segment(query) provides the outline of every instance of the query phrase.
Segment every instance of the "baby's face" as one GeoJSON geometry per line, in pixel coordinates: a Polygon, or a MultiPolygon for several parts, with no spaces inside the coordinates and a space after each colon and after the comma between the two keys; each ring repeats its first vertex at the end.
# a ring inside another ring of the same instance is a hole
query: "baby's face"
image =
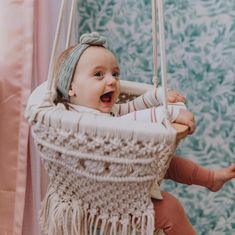
{"type": "Polygon", "coordinates": [[[79,59],[71,86],[71,89],[75,95],[70,97],[70,102],[74,104],[84,106],[98,110],[102,112],[106,113],[110,112],[120,93],[119,68],[117,61],[113,54],[108,50],[102,47],[90,46],[92,47],[87,48],[79,59]]]}

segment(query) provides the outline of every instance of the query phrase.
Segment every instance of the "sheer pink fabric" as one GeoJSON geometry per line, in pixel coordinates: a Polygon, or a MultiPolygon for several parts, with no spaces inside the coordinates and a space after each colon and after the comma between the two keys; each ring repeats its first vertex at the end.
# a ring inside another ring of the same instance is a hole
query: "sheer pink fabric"
{"type": "MultiPolygon", "coordinates": [[[[33,69],[33,76],[31,82],[32,90],[47,79],[47,74],[49,62],[51,48],[54,35],[55,27],[55,22],[57,19],[57,6],[61,2],[59,1],[35,0],[34,7],[35,5],[34,14],[34,46],[33,69]]],[[[47,185],[48,180],[40,161],[40,157],[34,146],[33,140],[30,135],[29,144],[29,150],[27,174],[26,200],[24,213],[23,232],[24,235],[38,235],[42,234],[38,223],[38,213],[40,206],[41,199],[44,195],[47,185]]]]}
{"type": "Polygon", "coordinates": [[[27,100],[31,92],[37,85],[46,80],[51,46],[54,34],[56,20],[57,20],[59,1],[35,0],[1,0],[0,3],[0,106],[1,113],[0,118],[0,225],[0,235],[22,235],[39,235],[40,233],[37,218],[41,197],[44,194],[47,183],[47,178],[41,167],[39,157],[33,146],[33,142],[29,134],[29,128],[27,123],[23,116],[27,100]]]}
{"type": "Polygon", "coordinates": [[[22,234],[22,228],[25,200],[27,156],[28,136],[28,125],[23,116],[25,105],[31,89],[32,67],[33,45],[33,0],[21,1],[3,1],[0,2],[0,32],[1,38],[0,45],[0,95],[0,107],[1,111],[0,120],[0,143],[0,162],[1,160],[0,171],[1,176],[0,179],[0,228],[1,234],[22,234]]]}

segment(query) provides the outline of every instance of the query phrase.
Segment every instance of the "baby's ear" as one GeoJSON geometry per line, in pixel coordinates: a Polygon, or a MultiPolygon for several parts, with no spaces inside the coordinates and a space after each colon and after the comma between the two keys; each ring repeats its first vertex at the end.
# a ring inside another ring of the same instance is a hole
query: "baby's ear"
{"type": "Polygon", "coordinates": [[[75,96],[76,96],[75,91],[74,93],[73,89],[70,89],[68,93],[68,94],[70,97],[75,96]]]}

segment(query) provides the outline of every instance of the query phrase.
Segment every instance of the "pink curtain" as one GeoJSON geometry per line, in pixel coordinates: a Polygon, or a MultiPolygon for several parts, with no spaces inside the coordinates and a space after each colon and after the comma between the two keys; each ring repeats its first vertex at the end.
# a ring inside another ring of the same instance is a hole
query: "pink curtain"
{"type": "Polygon", "coordinates": [[[28,125],[23,116],[26,102],[31,90],[33,47],[33,0],[22,0],[8,1],[2,0],[0,3],[0,33],[1,37],[0,48],[0,108],[1,112],[0,119],[0,163],[1,161],[0,170],[0,230],[0,234],[22,234],[22,228],[25,200],[27,157],[28,136],[29,130],[28,125]]]}
{"type": "Polygon", "coordinates": [[[0,235],[36,235],[40,234],[37,218],[40,201],[47,184],[47,179],[40,164],[39,156],[33,146],[33,142],[29,133],[29,127],[23,115],[28,98],[31,92],[37,85],[46,80],[50,51],[55,28],[55,23],[57,19],[59,0],[50,1],[44,0],[0,0],[0,108],[1,112],[0,117],[0,216],[0,235]]]}
{"type": "MultiPolygon", "coordinates": [[[[47,79],[47,75],[52,45],[54,39],[54,35],[56,26],[60,1],[56,0],[51,1],[45,0],[35,0],[34,8],[34,41],[33,76],[32,81],[31,79],[32,90],[47,79]]],[[[40,161],[40,157],[34,146],[33,140],[31,136],[29,138],[29,151],[27,173],[26,198],[25,208],[24,212],[23,231],[22,235],[42,235],[38,222],[38,212],[40,207],[40,203],[45,193],[48,183],[48,179],[43,167],[40,161]]]]}

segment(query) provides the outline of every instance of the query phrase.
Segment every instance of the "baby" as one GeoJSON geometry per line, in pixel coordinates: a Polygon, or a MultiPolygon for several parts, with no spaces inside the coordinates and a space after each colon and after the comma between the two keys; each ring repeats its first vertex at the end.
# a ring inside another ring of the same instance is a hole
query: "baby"
{"type": "MultiPolygon", "coordinates": [[[[135,99],[125,104],[115,104],[120,94],[120,69],[117,61],[113,53],[106,48],[106,40],[97,33],[86,34],[81,36],[79,44],[64,51],[57,62],[54,75],[55,74],[57,81],[57,88],[58,96],[55,103],[61,102],[64,103],[67,109],[79,112],[89,112],[100,115],[120,116],[120,118],[129,119],[136,121],[155,122],[162,121],[163,115],[161,88],[154,89],[135,99]]],[[[178,156],[174,156],[167,171],[165,178],[186,184],[194,184],[203,186],[214,192],[220,190],[225,182],[235,177],[235,163],[228,167],[213,171],[202,167],[191,161],[178,156]]],[[[189,221],[182,206],[176,198],[167,192],[162,192],[163,200],[157,199],[152,199],[157,215],[155,219],[155,227],[163,230],[165,234],[174,235],[192,235],[196,233],[189,221]]],[[[182,106],[172,104],[169,107],[171,122],[181,123],[188,126],[191,134],[195,129],[195,122],[192,114],[182,106]]],[[[168,101],[172,103],[181,102],[185,102],[185,98],[176,91],[168,91],[168,101]]]]}

